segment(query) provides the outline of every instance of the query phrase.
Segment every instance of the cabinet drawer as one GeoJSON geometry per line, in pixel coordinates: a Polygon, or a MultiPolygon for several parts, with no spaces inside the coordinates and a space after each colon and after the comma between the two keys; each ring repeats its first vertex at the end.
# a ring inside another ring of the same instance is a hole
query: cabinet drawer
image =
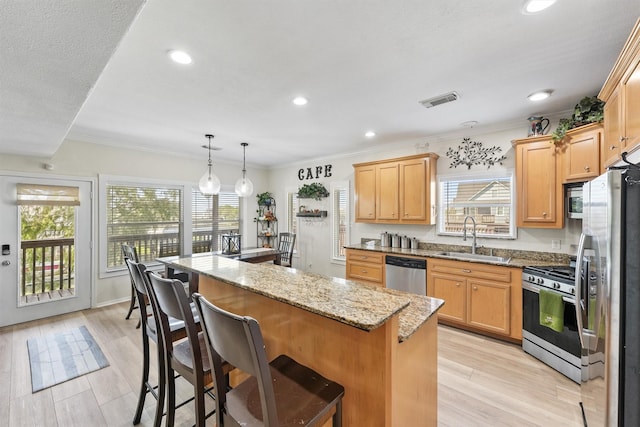
{"type": "Polygon", "coordinates": [[[479,263],[452,261],[444,261],[437,259],[430,258],[428,264],[430,272],[434,272],[457,275],[465,277],[470,277],[500,282],[510,283],[512,279],[512,270],[506,267],[494,266],[479,263]]]}
{"type": "Polygon", "coordinates": [[[384,264],[384,254],[379,252],[358,250],[347,250],[347,262],[363,262],[376,264],[384,264]]]}
{"type": "Polygon", "coordinates": [[[383,283],[383,264],[377,264],[362,262],[352,261],[347,263],[347,278],[354,279],[360,279],[365,280],[371,282],[379,283],[383,283]]]}

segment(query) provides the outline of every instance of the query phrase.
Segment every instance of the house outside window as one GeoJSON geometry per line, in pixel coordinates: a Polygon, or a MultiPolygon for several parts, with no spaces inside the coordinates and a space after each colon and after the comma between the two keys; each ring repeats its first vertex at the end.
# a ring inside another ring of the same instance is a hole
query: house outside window
{"type": "Polygon", "coordinates": [[[349,181],[340,181],[331,184],[331,191],[332,203],[331,216],[332,238],[332,259],[335,261],[346,261],[346,256],[344,246],[350,241],[349,232],[349,181]]]}
{"type": "Polygon", "coordinates": [[[198,188],[192,188],[192,207],[191,211],[192,221],[192,253],[197,253],[222,250],[222,235],[231,233],[240,234],[240,200],[235,192],[221,192],[217,195],[205,196],[200,192],[198,188]]]}
{"type": "MultiPolygon", "coordinates": [[[[439,199],[438,234],[445,235],[462,235],[464,219],[470,215],[476,222],[476,232],[478,237],[516,239],[514,180],[512,171],[502,175],[482,176],[460,178],[447,176],[439,178],[439,199]]],[[[469,232],[472,222],[468,219],[467,226],[469,232]]]]}

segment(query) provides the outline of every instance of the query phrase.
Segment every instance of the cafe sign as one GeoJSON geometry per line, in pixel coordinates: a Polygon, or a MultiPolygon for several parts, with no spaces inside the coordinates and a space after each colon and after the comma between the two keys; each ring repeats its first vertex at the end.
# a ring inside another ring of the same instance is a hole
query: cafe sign
{"type": "Polygon", "coordinates": [[[332,171],[331,173],[332,165],[331,164],[327,165],[321,165],[313,167],[302,168],[298,170],[298,179],[301,181],[322,178],[320,177],[327,178],[332,176],[332,171]]]}

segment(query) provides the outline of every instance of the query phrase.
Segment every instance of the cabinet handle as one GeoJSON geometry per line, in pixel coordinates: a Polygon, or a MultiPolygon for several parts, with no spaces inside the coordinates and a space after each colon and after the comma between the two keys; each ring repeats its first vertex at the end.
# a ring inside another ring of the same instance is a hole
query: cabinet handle
{"type": "Polygon", "coordinates": [[[461,284],[460,283],[456,283],[456,287],[460,287],[461,284]]]}
{"type": "Polygon", "coordinates": [[[473,271],[468,269],[466,269],[461,270],[465,273],[470,273],[473,271]]]}
{"type": "Polygon", "coordinates": [[[360,257],[363,261],[364,260],[368,258],[368,256],[362,256],[360,257]]]}
{"type": "Polygon", "coordinates": [[[619,138],[620,143],[621,142],[623,142],[627,140],[628,139],[630,138],[622,136],[619,138]]]}
{"type": "Polygon", "coordinates": [[[618,148],[617,146],[613,145],[611,145],[610,148],[611,152],[612,151],[618,148]]]}
{"type": "Polygon", "coordinates": [[[546,217],[547,215],[546,211],[545,213],[544,211],[542,214],[543,217],[546,217]]]}
{"type": "Polygon", "coordinates": [[[473,290],[476,291],[478,290],[477,286],[473,286],[473,290]]]}
{"type": "Polygon", "coordinates": [[[361,273],[365,274],[369,272],[366,270],[361,270],[361,273]]]}
{"type": "Polygon", "coordinates": [[[590,168],[587,164],[587,166],[584,166],[584,170],[587,172],[591,171],[590,170],[590,168]]]}

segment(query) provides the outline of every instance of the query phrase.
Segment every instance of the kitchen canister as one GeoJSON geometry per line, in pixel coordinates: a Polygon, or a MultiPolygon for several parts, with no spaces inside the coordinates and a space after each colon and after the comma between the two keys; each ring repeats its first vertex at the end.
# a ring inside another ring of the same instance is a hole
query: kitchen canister
{"type": "Polygon", "coordinates": [[[419,247],[419,243],[417,238],[413,237],[411,240],[411,248],[414,249],[418,249],[419,247]]]}
{"type": "Polygon", "coordinates": [[[401,239],[401,248],[406,249],[410,249],[411,247],[411,240],[409,237],[405,236],[404,235],[401,239]]]}
{"type": "Polygon", "coordinates": [[[387,247],[391,246],[391,236],[389,233],[385,232],[382,232],[380,236],[380,246],[383,247],[387,247]]]}
{"type": "Polygon", "coordinates": [[[400,248],[401,246],[401,236],[397,234],[393,234],[391,237],[392,243],[392,247],[395,248],[400,248]]]}

